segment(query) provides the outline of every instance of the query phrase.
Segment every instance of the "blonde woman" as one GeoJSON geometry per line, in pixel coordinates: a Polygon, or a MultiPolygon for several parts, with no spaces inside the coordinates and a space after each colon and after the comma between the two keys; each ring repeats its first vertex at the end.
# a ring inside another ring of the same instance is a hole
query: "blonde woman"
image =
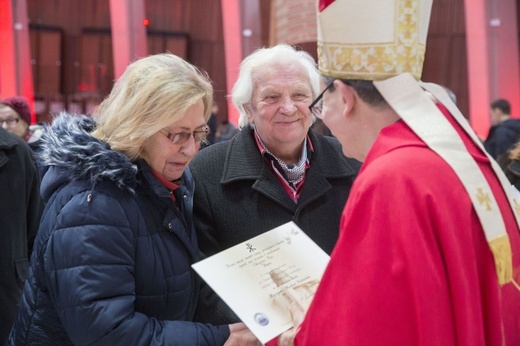
{"type": "Polygon", "coordinates": [[[210,115],[213,90],[209,79],[192,65],[171,54],[159,54],[142,59],[130,64],[109,95],[95,111],[92,118],[61,114],[44,133],[41,163],[49,167],[43,178],[41,190],[47,204],[37,236],[29,277],[25,286],[18,317],[11,335],[10,344],[63,345],[67,344],[140,345],[221,345],[236,331],[244,332],[243,324],[217,326],[192,322],[198,298],[200,281],[189,266],[200,258],[192,220],[192,211],[194,184],[187,165],[197,153],[208,132],[206,123],[210,115]]]}

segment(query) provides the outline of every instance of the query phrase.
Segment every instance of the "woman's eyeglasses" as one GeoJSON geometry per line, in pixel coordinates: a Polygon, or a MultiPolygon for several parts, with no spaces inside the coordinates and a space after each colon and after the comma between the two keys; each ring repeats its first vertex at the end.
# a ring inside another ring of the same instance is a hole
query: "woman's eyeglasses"
{"type": "Polygon", "coordinates": [[[209,127],[205,126],[200,130],[188,133],[184,132],[178,133],[171,133],[164,129],[158,131],[165,136],[174,144],[178,144],[180,145],[185,143],[189,140],[192,135],[196,143],[197,142],[205,141],[209,133],[209,127]]]}
{"type": "Polygon", "coordinates": [[[311,104],[309,107],[309,109],[313,115],[321,119],[321,117],[323,106],[323,96],[325,92],[331,88],[334,82],[334,80],[333,79],[327,86],[318,96],[311,104]]]}
{"type": "Polygon", "coordinates": [[[13,126],[19,122],[19,118],[9,118],[4,120],[0,119],[0,124],[3,125],[4,123],[8,125],[9,127],[13,126]]]}

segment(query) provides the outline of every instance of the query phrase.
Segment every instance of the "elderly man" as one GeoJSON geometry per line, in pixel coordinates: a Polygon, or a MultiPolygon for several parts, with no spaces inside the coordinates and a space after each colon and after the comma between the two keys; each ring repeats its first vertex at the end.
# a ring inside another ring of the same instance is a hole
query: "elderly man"
{"type": "Polygon", "coordinates": [[[247,118],[249,122],[233,140],[213,145],[201,151],[200,156],[194,159],[190,165],[196,184],[194,211],[195,223],[201,249],[207,256],[244,241],[292,220],[329,254],[337,239],[340,214],[359,166],[358,161],[343,156],[338,140],[314,133],[310,128],[314,118],[308,108],[316,94],[319,76],[312,58],[306,53],[285,45],[259,49],[242,62],[239,77],[233,89],[232,97],[242,116],[247,118]]]}
{"type": "Polygon", "coordinates": [[[340,144],[336,139],[318,134],[310,130],[313,117],[308,107],[317,93],[319,77],[314,61],[307,52],[297,51],[286,44],[260,49],[250,55],[242,62],[239,77],[232,91],[232,100],[248,123],[232,140],[210,146],[200,152],[190,165],[195,180],[194,219],[201,250],[208,256],[251,238],[292,220],[325,251],[330,253],[336,243],[341,212],[359,167],[359,161],[343,156],[340,144]]]}
{"type": "MultiPolygon", "coordinates": [[[[520,244],[517,205],[510,186],[497,164],[487,154],[477,136],[441,86],[417,82],[421,74],[431,0],[336,0],[319,2],[319,66],[322,74],[323,106],[319,100],[313,104],[313,112],[322,118],[343,145],[344,152],[362,160],[363,164],[343,213],[339,239],[318,290],[296,337],[297,345],[320,345],[325,335],[334,335],[326,340],[329,345],[520,345],[520,244]],[[360,54],[372,59],[357,59],[354,54],[360,54]]],[[[297,328],[279,338],[282,345],[291,343],[285,338],[296,332],[297,328]]]]}

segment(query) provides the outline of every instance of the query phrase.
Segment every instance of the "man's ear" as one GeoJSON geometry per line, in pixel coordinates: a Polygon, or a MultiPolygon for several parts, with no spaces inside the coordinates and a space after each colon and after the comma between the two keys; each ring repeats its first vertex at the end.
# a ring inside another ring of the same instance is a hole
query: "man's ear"
{"type": "Polygon", "coordinates": [[[354,108],[356,101],[356,94],[353,88],[339,80],[335,80],[334,83],[335,88],[341,93],[342,99],[342,100],[344,104],[343,112],[345,116],[347,116],[351,113],[353,108],[354,108]]]}
{"type": "Polygon", "coordinates": [[[253,124],[254,122],[252,116],[252,107],[250,103],[248,103],[243,105],[244,111],[249,123],[253,124]]]}

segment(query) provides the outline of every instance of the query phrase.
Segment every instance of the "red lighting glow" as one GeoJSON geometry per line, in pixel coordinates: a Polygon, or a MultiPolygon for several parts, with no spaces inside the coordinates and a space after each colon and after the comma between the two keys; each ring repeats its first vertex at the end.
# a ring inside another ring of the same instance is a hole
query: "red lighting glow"
{"type": "Polygon", "coordinates": [[[145,18],[142,22],[144,26],[147,26],[145,27],[149,26],[150,22],[149,19],[145,18]]]}

